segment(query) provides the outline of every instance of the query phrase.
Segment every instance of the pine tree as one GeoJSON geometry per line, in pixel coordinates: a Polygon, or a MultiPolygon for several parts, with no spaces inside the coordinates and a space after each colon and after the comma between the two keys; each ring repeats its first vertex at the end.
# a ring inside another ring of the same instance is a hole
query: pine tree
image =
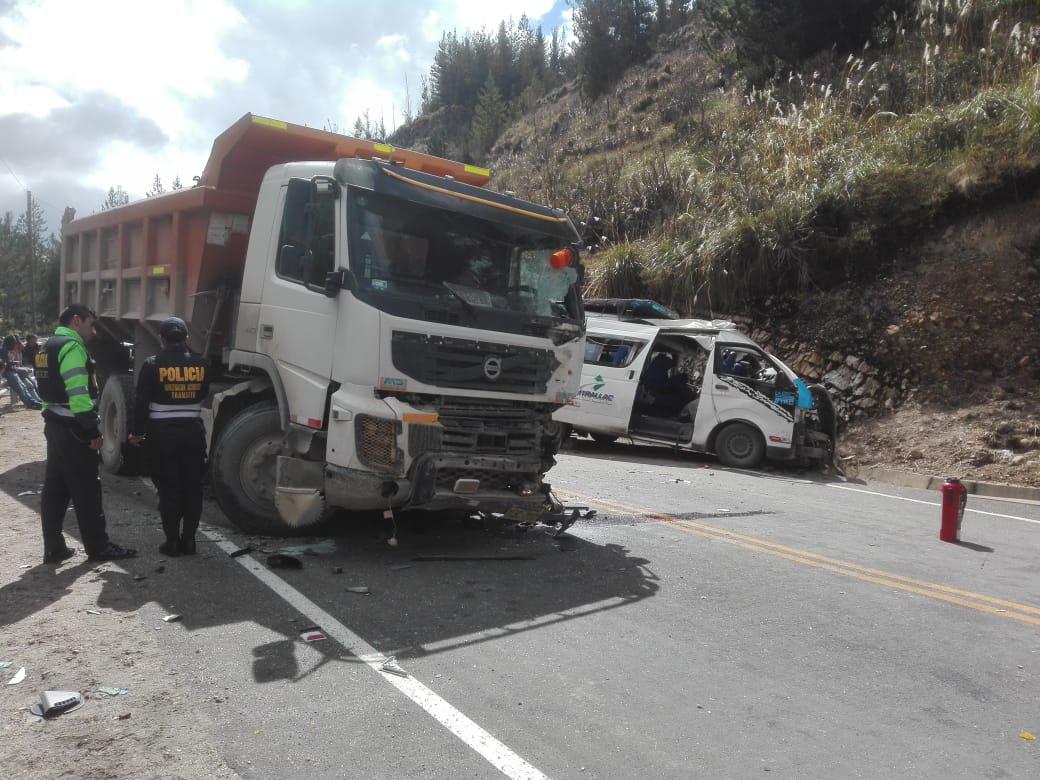
{"type": "Polygon", "coordinates": [[[106,198],[101,207],[102,211],[123,206],[128,204],[130,200],[128,195],[120,184],[114,187],[110,187],[106,198]]]}
{"type": "Polygon", "coordinates": [[[171,190],[174,191],[179,190],[183,188],[181,181],[178,173],[175,177],[171,185],[171,190]]]}
{"type": "Polygon", "coordinates": [[[165,194],[166,191],[159,174],[157,173],[154,178],[151,189],[146,193],[146,197],[153,197],[165,194]]]}
{"type": "Polygon", "coordinates": [[[655,23],[654,30],[657,37],[670,32],[672,28],[671,23],[670,5],[669,0],[656,0],[655,23]]]}
{"type": "Polygon", "coordinates": [[[493,75],[489,72],[479,97],[470,128],[470,153],[477,159],[483,160],[498,137],[507,119],[507,108],[495,82],[493,75]]]}

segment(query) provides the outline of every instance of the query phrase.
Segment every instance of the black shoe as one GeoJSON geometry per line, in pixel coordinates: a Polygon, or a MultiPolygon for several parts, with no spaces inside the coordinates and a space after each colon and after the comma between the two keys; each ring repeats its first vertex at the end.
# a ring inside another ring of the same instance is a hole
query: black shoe
{"type": "Polygon", "coordinates": [[[197,551],[196,540],[193,538],[182,538],[180,541],[180,553],[186,555],[195,555],[197,551]]]}
{"type": "Polygon", "coordinates": [[[99,560],[103,561],[124,559],[136,557],[137,553],[136,550],[124,548],[114,543],[110,543],[107,547],[100,551],[89,555],[89,560],[99,560]]]}
{"type": "Polygon", "coordinates": [[[177,557],[181,554],[181,549],[178,542],[168,540],[158,546],[159,552],[170,557],[177,557]]]}
{"type": "Polygon", "coordinates": [[[43,560],[44,564],[57,564],[75,555],[76,550],[66,547],[65,548],[51,552],[46,552],[43,560]]]}

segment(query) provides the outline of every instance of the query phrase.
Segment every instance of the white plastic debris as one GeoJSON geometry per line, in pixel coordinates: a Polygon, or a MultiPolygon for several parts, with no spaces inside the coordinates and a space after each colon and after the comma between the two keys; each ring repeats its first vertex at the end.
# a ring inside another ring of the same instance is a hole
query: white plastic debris
{"type": "Polygon", "coordinates": [[[7,685],[15,685],[20,683],[24,681],[26,677],[26,671],[25,667],[21,667],[7,683],[7,685]]]}

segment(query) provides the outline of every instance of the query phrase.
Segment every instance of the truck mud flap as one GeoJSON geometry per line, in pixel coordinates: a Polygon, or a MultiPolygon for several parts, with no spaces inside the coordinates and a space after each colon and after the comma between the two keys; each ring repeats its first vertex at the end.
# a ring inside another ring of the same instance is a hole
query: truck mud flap
{"type": "Polygon", "coordinates": [[[323,463],[314,461],[305,461],[295,457],[279,456],[277,460],[277,471],[274,502],[281,518],[286,525],[296,528],[317,524],[324,518],[325,510],[323,463]]]}

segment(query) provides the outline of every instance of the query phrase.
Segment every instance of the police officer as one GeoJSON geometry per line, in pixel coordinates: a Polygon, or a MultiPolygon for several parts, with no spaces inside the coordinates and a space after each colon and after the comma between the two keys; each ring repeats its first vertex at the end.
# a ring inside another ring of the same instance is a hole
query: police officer
{"type": "Polygon", "coordinates": [[[206,450],[204,431],[201,419],[201,403],[208,393],[209,382],[207,360],[187,349],[187,327],[183,320],[172,316],[163,322],[160,331],[163,351],[143,362],[138,381],[133,429],[128,441],[134,445],[146,440],[153,480],[159,492],[159,507],[165,539],[159,547],[160,552],[171,557],[196,554],[195,536],[202,511],[202,482],[206,450]]]}
{"type": "Polygon", "coordinates": [[[59,563],[75,553],[66,543],[62,530],[63,521],[70,499],[74,506],[85,550],[91,560],[113,560],[134,557],[137,552],[112,543],[107,536],[99,474],[100,450],[102,442],[96,405],[98,395],[94,363],[86,351],[85,341],[94,335],[95,312],[75,303],[63,311],[59,318],[60,325],[35,357],[34,366],[43,403],[44,431],[47,443],[47,460],[41,507],[45,563],[59,563]]]}

